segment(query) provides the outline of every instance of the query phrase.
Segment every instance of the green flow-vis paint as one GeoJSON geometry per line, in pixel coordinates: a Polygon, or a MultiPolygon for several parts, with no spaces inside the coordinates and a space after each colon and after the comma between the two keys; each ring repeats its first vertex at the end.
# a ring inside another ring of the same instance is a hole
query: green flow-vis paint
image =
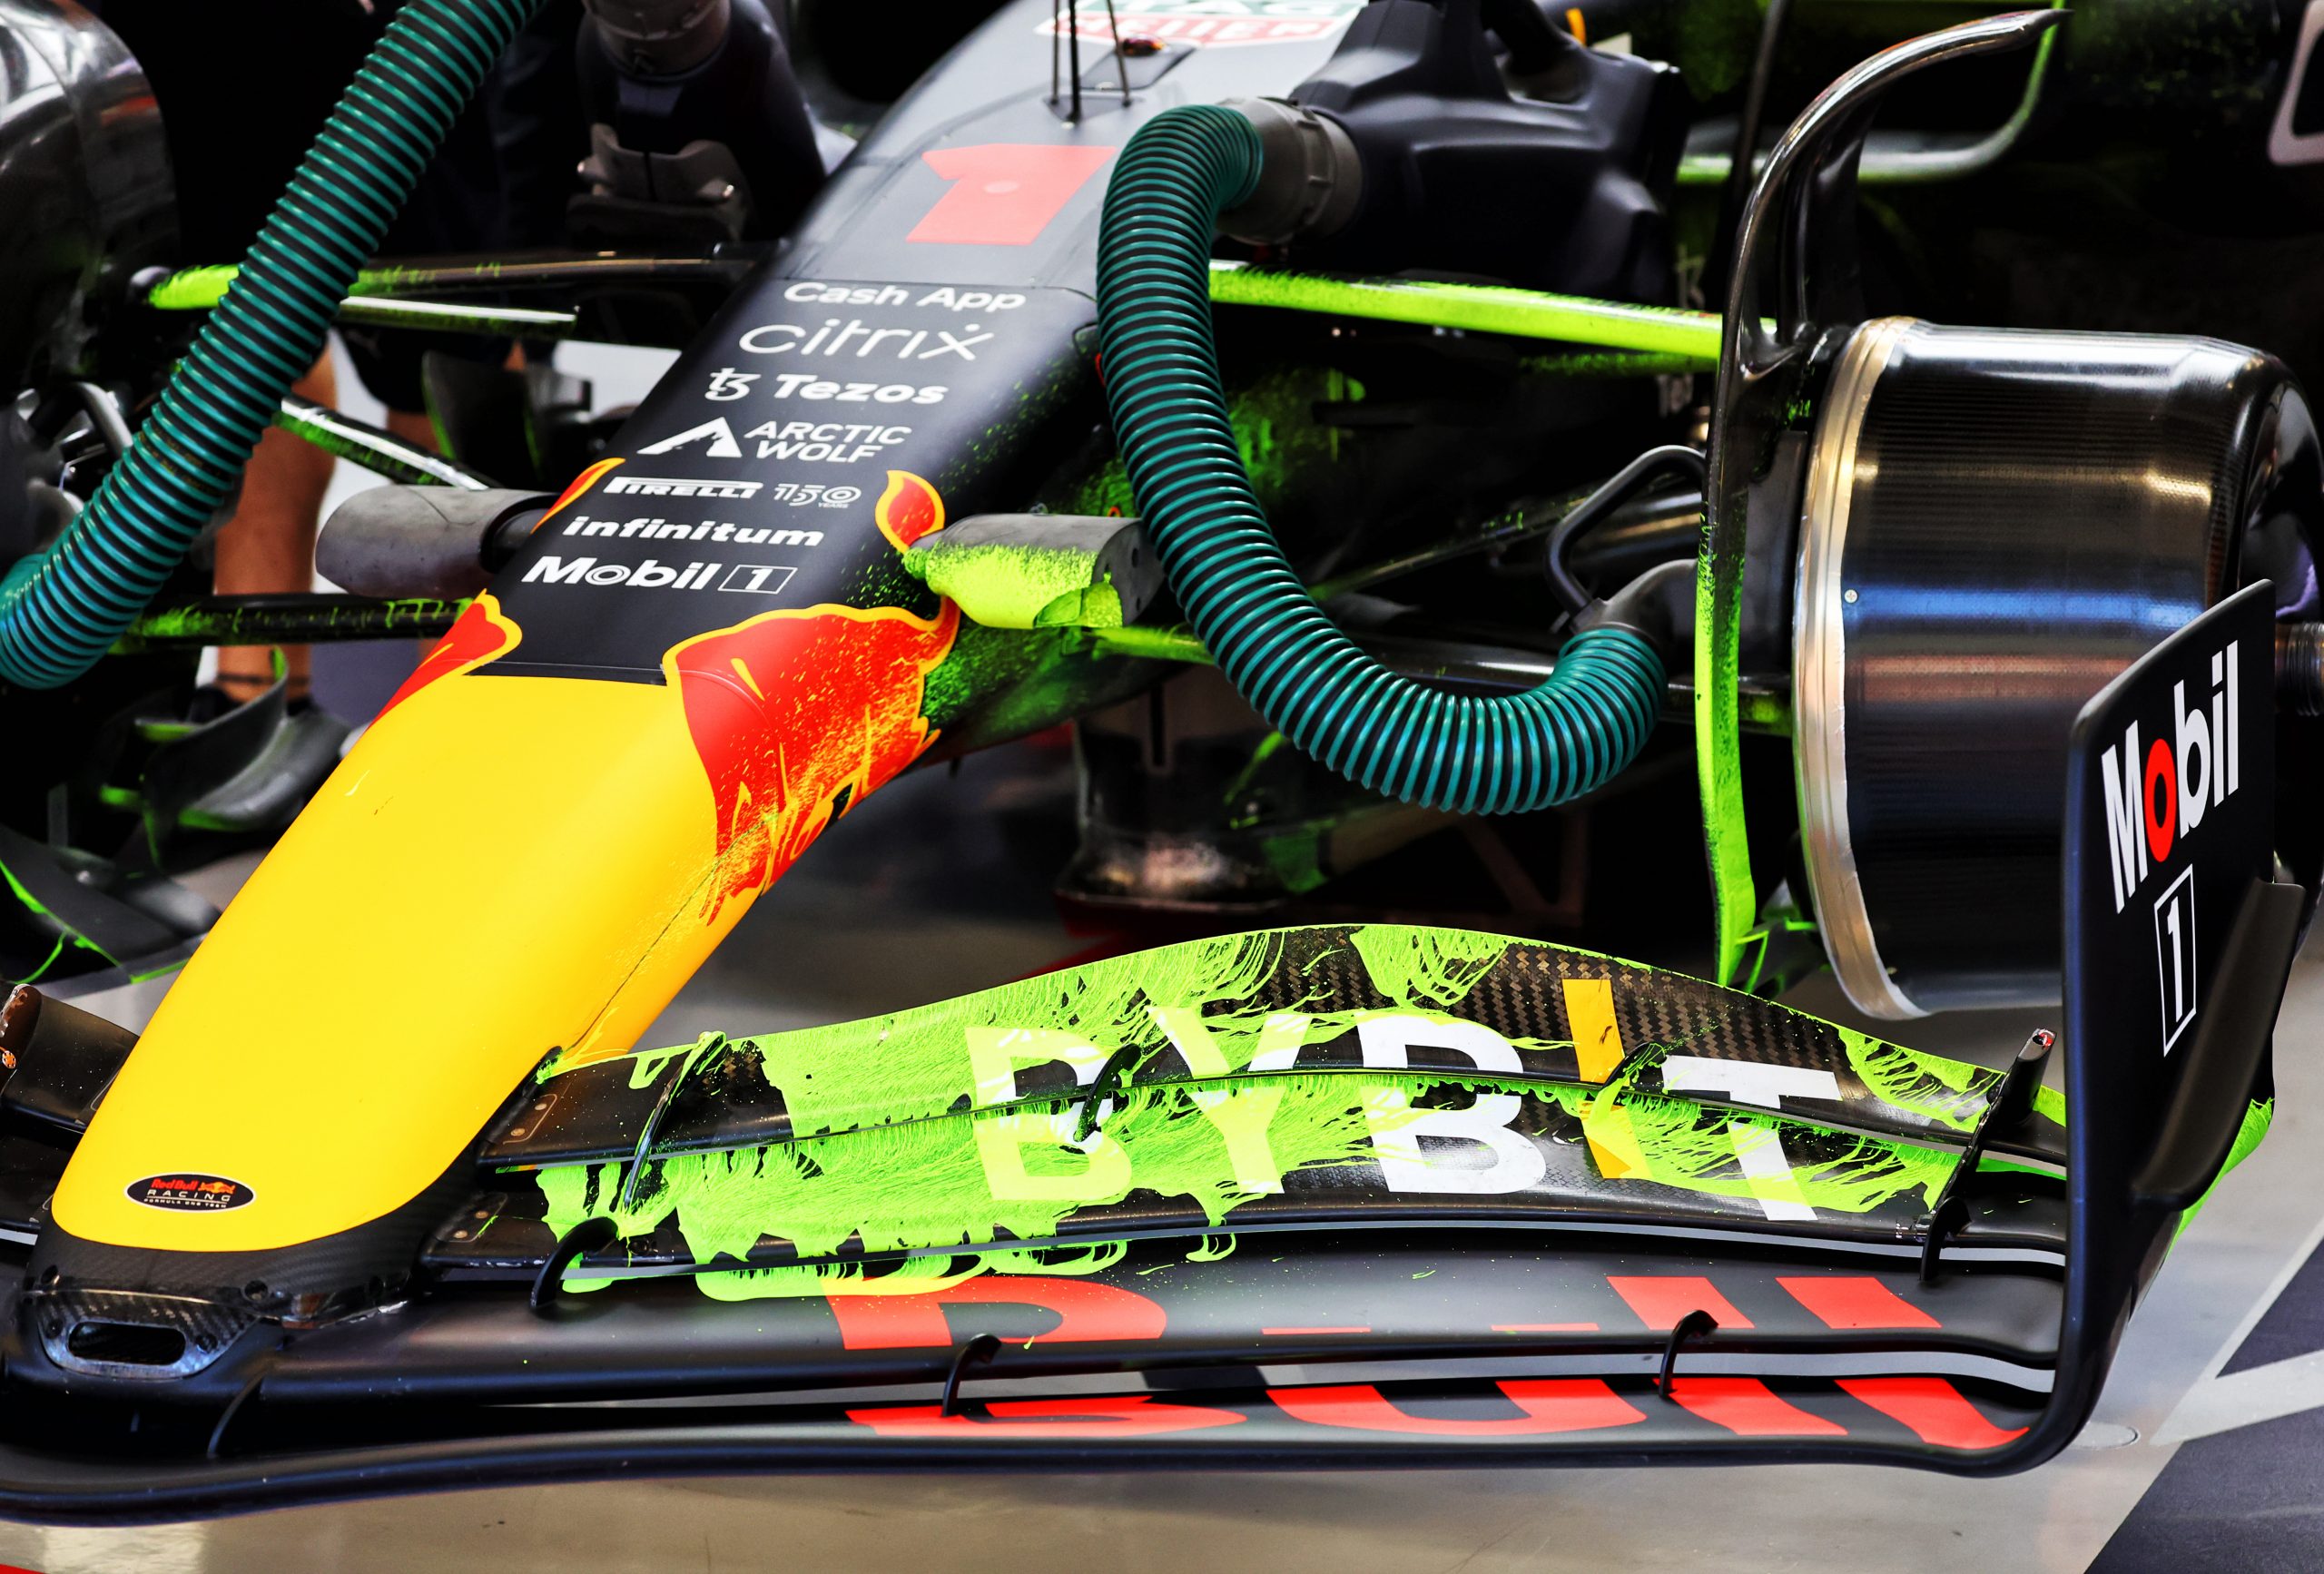
{"type": "Polygon", "coordinates": [[[1467,1195],[1533,1213],[1908,1224],[1934,1203],[1999,1083],[1999,1073],[1886,1043],[1742,993],[1585,951],[1465,930],[1369,924],[1228,935],[1100,960],[861,1022],[665,1049],[547,1073],[566,1107],[609,1121],[600,1139],[581,1126],[489,1151],[492,1163],[538,1169],[549,1226],[560,1234],[587,1216],[612,1218],[636,1257],[748,1269],[848,1256],[1050,1244],[1138,1226],[1194,1233],[1275,1225],[1322,1207],[1374,1214],[1467,1195]]]}
{"type": "MultiPolygon", "coordinates": [[[[1988,1107],[1999,1073],[1886,1042],[1702,980],[1581,950],[1469,930],[1379,923],[1265,930],[1206,939],[1077,965],[963,997],[850,1023],[636,1053],[613,1060],[548,1067],[583,1106],[611,1080],[624,1088],[604,1107],[615,1111],[670,1100],[656,1126],[669,1140],[741,1145],[840,1133],[1122,1087],[1247,1076],[1391,1069],[1601,1087],[1627,1067],[1640,1087],[1748,1109],[1772,1107],[1878,1134],[1958,1142],[1988,1107]]],[[[611,1136],[606,1152],[628,1152],[626,1126],[611,1136]]]]}
{"type": "Polygon", "coordinates": [[[1876,1097],[1894,1107],[1912,1110],[1965,1135],[1973,1131],[2002,1079],[2000,1072],[1896,1045],[1843,1028],[1839,1031],[1850,1065],[1876,1097]]]}
{"type": "Polygon", "coordinates": [[[1228,261],[1211,263],[1210,296],[1218,304],[1260,306],[1679,356],[1715,365],[1719,352],[1720,320],[1714,314],[1499,287],[1403,280],[1336,278],[1276,271],[1228,261]]]}
{"type": "Polygon", "coordinates": [[[625,1240],[646,1243],[669,1235],[694,1265],[756,1270],[771,1249],[795,1260],[785,1284],[817,1284],[839,1257],[1052,1246],[1136,1230],[1188,1236],[1313,1220],[1323,1208],[1351,1223],[1425,1218],[1466,1196],[1500,1217],[1526,1213],[1646,1216],[1733,1225],[1867,1221],[1886,1234],[1906,1228],[1936,1202],[1961,1151],[1824,1130],[1802,1123],[1639,1092],[1621,1078],[1598,1088],[1370,1073],[1221,1079],[1129,1090],[1091,1124],[1071,1102],[968,1114],[752,1148],[668,1155],[633,1178],[625,1163],[553,1166],[539,1174],[547,1228],[560,1236],[590,1216],[610,1219],[625,1240]]]}
{"type": "Polygon", "coordinates": [[[1693,659],[1694,736],[1708,857],[1713,886],[1716,958],[1712,976],[1722,982],[1734,982],[1743,961],[1746,939],[1757,923],[1758,902],[1750,862],[1741,772],[1739,672],[1743,536],[1739,523],[1731,524],[1716,537],[1706,521],[1697,573],[1693,659]]]}
{"type": "Polygon", "coordinates": [[[2222,1182],[2259,1147],[2271,1126],[2275,1100],[2271,1097],[2250,1101],[2221,1168],[2204,1193],[2180,1217],[2173,1235],[2184,1232],[2194,1221],[2222,1182]]]}
{"type": "Polygon", "coordinates": [[[984,626],[1020,630],[1064,626],[1119,628],[1123,623],[1121,596],[1109,580],[1093,577],[1094,553],[1038,543],[989,542],[964,546],[947,545],[940,534],[917,545],[901,558],[905,567],[932,591],[955,602],[967,618],[984,626]]]}

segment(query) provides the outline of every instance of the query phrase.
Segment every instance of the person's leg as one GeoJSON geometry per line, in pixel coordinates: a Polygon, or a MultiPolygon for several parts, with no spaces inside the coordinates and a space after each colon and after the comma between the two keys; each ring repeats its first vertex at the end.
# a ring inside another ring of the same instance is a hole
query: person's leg
{"type": "Polygon", "coordinates": [[[425,411],[389,408],[386,413],[385,427],[392,434],[410,443],[431,451],[438,451],[439,447],[432,420],[425,411]]]}
{"type": "MultiPolygon", "coordinates": [[[[314,552],[322,500],[334,464],[328,453],[278,428],[267,430],[247,468],[238,507],[215,540],[213,590],[220,595],[302,593],[312,588],[314,552]]],[[[231,702],[245,702],[263,691],[272,681],[271,646],[232,646],[219,651],[217,684],[231,702]]],[[[335,403],[335,375],[329,349],[295,389],[296,393],[328,406],[335,403]]],[[[304,697],[310,683],[308,646],[283,646],[289,667],[290,698],[304,697]]]]}

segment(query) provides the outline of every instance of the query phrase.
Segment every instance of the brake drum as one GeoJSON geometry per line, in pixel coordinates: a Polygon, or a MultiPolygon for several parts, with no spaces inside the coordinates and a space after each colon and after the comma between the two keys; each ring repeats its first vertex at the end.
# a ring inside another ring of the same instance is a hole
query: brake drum
{"type": "Polygon", "coordinates": [[[1856,1006],[1877,1018],[2056,1000],[2060,992],[2062,831],[2067,733],[2081,707],[2133,660],[2246,581],[2254,531],[2285,535],[2283,515],[2304,508],[2291,533],[2308,541],[2318,459],[2310,415],[2287,369],[2269,356],[2211,339],[1951,328],[1893,317],[1863,323],[1846,339],[1826,386],[1810,451],[1794,592],[1795,759],[1809,896],[1839,981],[1856,1006]]]}

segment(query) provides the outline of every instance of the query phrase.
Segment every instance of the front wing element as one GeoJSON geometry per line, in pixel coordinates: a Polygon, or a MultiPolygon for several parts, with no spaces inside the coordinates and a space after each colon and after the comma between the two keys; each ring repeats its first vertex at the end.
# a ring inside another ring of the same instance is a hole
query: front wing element
{"type": "MultiPolygon", "coordinates": [[[[2264,585],[2191,625],[2093,700],[2075,731],[2067,810],[2063,1097],[2040,1087],[2041,1055],[1987,1068],[1916,1054],[1744,996],[1584,953],[1492,937],[1376,926],[1245,935],[1096,964],[872,1022],[546,1068],[484,1136],[468,1197],[427,1245],[425,1293],[402,1306],[303,1331],[254,1319],[192,1381],[94,1382],[45,1367],[38,1340],[8,1350],[14,1424],[0,1439],[0,1513],[76,1519],[186,1514],[359,1491],[617,1473],[930,1466],[1230,1468],[1634,1461],[1849,1461],[1991,1473],[2048,1458],[2086,1421],[2123,1323],[2187,1210],[2266,1124],[2270,1036],[2303,910],[2299,890],[2270,882],[2264,585]],[[2160,829],[2161,797],[2125,798],[2123,759],[2174,758],[2185,690],[2214,691],[2213,662],[2239,672],[2239,711],[2213,729],[2210,769],[2234,754],[2241,787],[2160,829]]],[[[0,1096],[0,1118],[69,1130],[71,1098],[0,1096]]],[[[36,1284],[14,1328],[68,1303],[36,1284]]],[[[28,1088],[84,1084],[27,1065],[28,1088]]]]}

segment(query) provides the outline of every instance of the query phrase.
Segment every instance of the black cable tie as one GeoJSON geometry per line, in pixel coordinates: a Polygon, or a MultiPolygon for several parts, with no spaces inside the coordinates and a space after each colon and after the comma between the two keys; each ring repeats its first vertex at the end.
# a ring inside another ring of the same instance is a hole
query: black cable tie
{"type": "Polygon", "coordinates": [[[1924,1286],[1935,1284],[1940,1268],[1943,1250],[1953,1235],[1966,1224],[1967,1205],[1958,1195],[1948,1190],[1929,1215],[1925,1225],[1917,1282],[1924,1286]]]}
{"type": "Polygon", "coordinates": [[[597,1215],[580,1221],[559,1238],[534,1280],[528,1296],[528,1305],[536,1314],[550,1315],[556,1306],[564,1272],[584,1254],[611,1244],[619,1237],[618,1230],[612,1218],[597,1215]]]}
{"type": "Polygon", "coordinates": [[[250,1402],[255,1399],[265,1377],[270,1372],[275,1355],[290,1342],[286,1333],[278,1337],[273,1349],[261,1358],[258,1369],[240,1388],[221,1414],[207,1441],[204,1454],[206,1460],[216,1462],[222,1456],[222,1445],[230,1427],[250,1402]]]}
{"type": "Polygon", "coordinates": [[[617,1210],[625,1214],[634,1207],[652,1145],[665,1117],[696,1067],[711,1056],[724,1052],[730,1045],[725,1034],[714,1032],[704,1035],[684,1057],[675,1059],[670,1076],[660,1090],[636,1140],[616,1203],[617,1210]]]}
{"type": "Polygon", "coordinates": [[[1716,1318],[1705,1310],[1698,1308],[1683,1315],[1671,1328],[1662,1353],[1655,1385],[1661,1398],[1668,1402],[1675,1402],[1673,1393],[1674,1368],[1681,1345],[1689,1338],[1708,1336],[1718,1327],[1716,1318]]]}
{"type": "Polygon", "coordinates": [[[962,1344],[954,1358],[943,1383],[939,1408],[940,1418],[950,1418],[958,1415],[958,1392],[966,1369],[972,1363],[992,1362],[1002,1345],[999,1336],[987,1333],[978,1334],[962,1344]]]}
{"type": "Polygon", "coordinates": [[[1099,1128],[1098,1108],[1107,1097],[1126,1097],[1128,1079],[1150,1054],[1148,1048],[1127,1046],[1115,1051],[1104,1063],[1086,1090],[1074,1139],[1077,1143],[1087,1141],[1099,1128]]]}
{"type": "Polygon", "coordinates": [[[1968,1213],[1963,1191],[1973,1184],[1994,1132],[2021,1123],[2031,1110],[2034,1095],[2041,1084],[2048,1056],[2056,1042],[2053,1032],[2036,1028],[2022,1048],[1996,1088],[1925,1224],[1917,1281],[1924,1286],[1934,1284],[1942,1265],[1942,1254],[1950,1238],[1966,1225],[1968,1213]]]}

